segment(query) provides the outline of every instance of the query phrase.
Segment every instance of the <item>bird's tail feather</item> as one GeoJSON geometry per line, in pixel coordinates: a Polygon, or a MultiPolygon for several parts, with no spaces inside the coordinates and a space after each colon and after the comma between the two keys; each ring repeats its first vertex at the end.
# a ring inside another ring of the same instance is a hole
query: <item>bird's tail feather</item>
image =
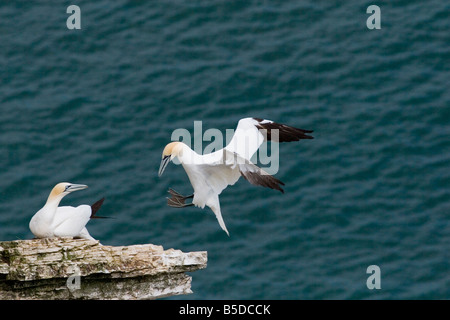
{"type": "Polygon", "coordinates": [[[228,236],[230,236],[225,224],[224,220],[223,220],[220,208],[220,205],[216,206],[210,206],[211,209],[214,213],[215,214],[221,228],[226,232],[228,236]]]}

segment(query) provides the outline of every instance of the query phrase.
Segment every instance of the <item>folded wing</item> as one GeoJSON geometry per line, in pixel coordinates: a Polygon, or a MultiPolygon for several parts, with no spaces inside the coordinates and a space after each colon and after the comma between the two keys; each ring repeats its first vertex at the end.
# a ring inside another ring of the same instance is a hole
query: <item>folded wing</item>
{"type": "Polygon", "coordinates": [[[89,221],[91,217],[91,207],[88,205],[81,205],[77,207],[63,206],[58,208],[56,212],[55,217],[53,224],[54,230],[54,235],[61,237],[66,236],[77,237],[84,228],[89,221]]]}

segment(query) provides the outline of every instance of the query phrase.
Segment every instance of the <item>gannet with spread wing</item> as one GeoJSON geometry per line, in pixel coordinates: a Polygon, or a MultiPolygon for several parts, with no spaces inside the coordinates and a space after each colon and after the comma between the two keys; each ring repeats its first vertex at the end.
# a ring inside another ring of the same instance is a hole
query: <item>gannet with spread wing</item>
{"type": "Polygon", "coordinates": [[[29,224],[31,232],[38,238],[67,237],[81,238],[95,240],[89,233],[85,226],[92,218],[105,218],[94,215],[100,208],[105,198],[103,198],[92,205],[81,205],[77,207],[65,206],[58,207],[63,197],[72,192],[84,189],[89,186],[86,185],[63,182],[56,185],[52,190],[45,205],[33,216],[29,224]]]}
{"type": "Polygon", "coordinates": [[[284,192],[281,187],[284,183],[266,172],[250,161],[253,155],[265,141],[287,142],[314,138],[306,134],[314,131],[300,129],[258,118],[245,118],[240,120],[233,137],[226,147],[213,153],[202,155],[198,154],[185,144],[181,142],[170,142],[163,150],[159,174],[161,176],[169,162],[177,157],[186,172],[194,190],[193,194],[189,196],[184,196],[169,188],[170,197],[167,202],[169,206],[181,208],[194,205],[201,208],[208,206],[215,214],[222,229],[229,235],[221,213],[219,198],[220,193],[229,185],[235,184],[238,180],[242,176],[252,184],[270,188],[284,192]],[[192,197],[192,203],[185,204],[185,200],[192,197]]]}

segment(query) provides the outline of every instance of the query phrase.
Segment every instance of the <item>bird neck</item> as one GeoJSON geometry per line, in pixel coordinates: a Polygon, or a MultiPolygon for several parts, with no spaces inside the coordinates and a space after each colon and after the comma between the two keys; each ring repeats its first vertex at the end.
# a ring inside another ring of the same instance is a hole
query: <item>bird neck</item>
{"type": "Polygon", "coordinates": [[[56,212],[57,207],[58,207],[60,202],[65,195],[61,193],[62,194],[56,195],[50,194],[45,205],[44,204],[43,210],[44,208],[49,212],[56,212]]]}
{"type": "Polygon", "coordinates": [[[183,143],[181,151],[180,149],[177,156],[179,160],[182,164],[194,164],[199,163],[202,156],[197,153],[188,146],[184,144],[183,143]]]}
{"type": "Polygon", "coordinates": [[[30,225],[31,230],[36,236],[36,232],[40,234],[48,234],[48,227],[53,223],[56,212],[60,202],[64,195],[54,195],[50,194],[44,206],[35,214],[31,220],[30,225]]]}

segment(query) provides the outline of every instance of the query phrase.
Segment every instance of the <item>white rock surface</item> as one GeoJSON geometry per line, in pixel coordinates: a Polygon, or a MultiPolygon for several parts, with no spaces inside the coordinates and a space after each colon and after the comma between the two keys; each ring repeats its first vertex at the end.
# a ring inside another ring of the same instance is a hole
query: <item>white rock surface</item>
{"type": "Polygon", "coordinates": [[[175,295],[192,293],[191,288],[191,282],[192,278],[184,273],[206,268],[207,256],[206,251],[185,253],[179,250],[170,249],[164,250],[162,246],[150,244],[126,246],[103,246],[97,241],[67,238],[51,238],[0,242],[0,299],[153,299],[175,295]]]}

